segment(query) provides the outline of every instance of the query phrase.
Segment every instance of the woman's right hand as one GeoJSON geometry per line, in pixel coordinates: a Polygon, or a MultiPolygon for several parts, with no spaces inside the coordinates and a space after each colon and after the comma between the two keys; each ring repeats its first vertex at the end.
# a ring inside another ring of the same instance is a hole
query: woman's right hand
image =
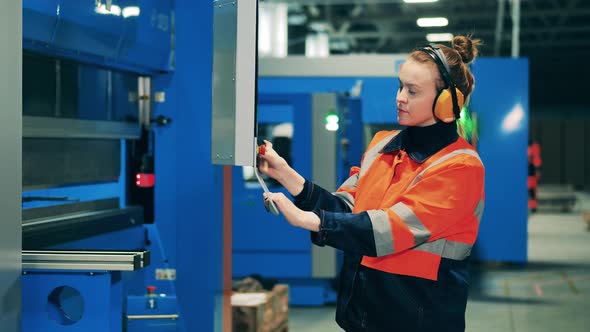
{"type": "Polygon", "coordinates": [[[264,174],[280,182],[283,177],[290,167],[284,158],[281,157],[272,147],[272,143],[264,139],[265,145],[265,150],[264,154],[258,154],[259,161],[258,164],[258,169],[264,174]]]}

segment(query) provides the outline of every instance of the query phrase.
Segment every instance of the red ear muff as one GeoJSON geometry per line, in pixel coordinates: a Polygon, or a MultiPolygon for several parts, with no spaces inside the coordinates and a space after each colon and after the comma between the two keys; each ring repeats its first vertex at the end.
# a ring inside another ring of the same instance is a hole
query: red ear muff
{"type": "MultiPolygon", "coordinates": [[[[445,123],[450,123],[456,120],[456,117],[454,111],[452,94],[449,87],[446,89],[442,89],[437,96],[434,101],[433,108],[433,112],[436,118],[445,123]]],[[[464,103],[464,97],[462,93],[456,87],[455,90],[457,98],[457,103],[460,110],[464,103]]]]}

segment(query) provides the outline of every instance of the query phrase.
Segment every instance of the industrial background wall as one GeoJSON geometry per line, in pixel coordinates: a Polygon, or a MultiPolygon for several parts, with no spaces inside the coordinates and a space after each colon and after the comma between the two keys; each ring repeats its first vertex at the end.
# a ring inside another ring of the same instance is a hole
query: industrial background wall
{"type": "Polygon", "coordinates": [[[579,190],[590,190],[590,174],[584,171],[590,169],[590,115],[580,114],[556,113],[552,115],[532,113],[530,121],[530,136],[541,144],[543,164],[540,184],[563,184],[572,185],[579,190]]]}
{"type": "Polygon", "coordinates": [[[0,121],[2,125],[0,140],[0,153],[2,157],[0,164],[0,198],[0,208],[2,218],[0,222],[0,251],[1,255],[0,282],[0,330],[8,332],[20,331],[21,299],[21,235],[20,228],[21,218],[20,214],[21,194],[21,119],[22,98],[21,96],[22,60],[21,32],[22,28],[21,0],[4,2],[0,14],[0,43],[2,47],[0,54],[0,121]]]}

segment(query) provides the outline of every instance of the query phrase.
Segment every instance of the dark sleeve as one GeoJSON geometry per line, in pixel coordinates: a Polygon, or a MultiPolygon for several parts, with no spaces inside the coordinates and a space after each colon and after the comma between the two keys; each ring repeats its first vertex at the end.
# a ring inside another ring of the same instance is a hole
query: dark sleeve
{"type": "Polygon", "coordinates": [[[351,212],[350,205],[345,202],[340,196],[337,196],[308,180],[306,180],[304,187],[301,193],[294,197],[294,204],[302,210],[314,212],[321,219],[320,232],[310,232],[311,239],[313,243],[319,246],[323,246],[327,245],[347,252],[370,256],[376,256],[375,243],[372,226],[369,216],[366,212],[355,214],[351,212]]]}
{"type": "Polygon", "coordinates": [[[339,197],[324,189],[310,181],[306,179],[302,192],[295,196],[294,197],[294,204],[299,208],[305,211],[312,211],[318,209],[334,212],[351,212],[349,205],[339,197]]]}
{"type": "Polygon", "coordinates": [[[377,255],[374,234],[372,224],[369,216],[367,212],[355,213],[329,212],[319,209],[313,211],[321,220],[320,228],[319,232],[311,232],[311,239],[313,243],[319,246],[323,246],[327,245],[344,251],[350,253],[373,257],[377,255]]]}
{"type": "Polygon", "coordinates": [[[310,181],[306,180],[302,192],[294,197],[294,204],[302,210],[314,212],[321,219],[320,232],[310,232],[311,239],[313,243],[319,246],[323,246],[327,245],[348,252],[355,253],[367,256],[375,256],[376,252],[375,247],[372,226],[369,218],[366,212],[355,214],[351,213],[350,205],[342,199],[310,181]]]}

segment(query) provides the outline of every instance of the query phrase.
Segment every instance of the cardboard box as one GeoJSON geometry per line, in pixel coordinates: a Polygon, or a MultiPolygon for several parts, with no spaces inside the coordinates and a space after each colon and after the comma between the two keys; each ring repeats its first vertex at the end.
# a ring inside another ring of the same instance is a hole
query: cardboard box
{"type": "Polygon", "coordinates": [[[288,327],[288,285],[278,284],[270,292],[242,293],[235,292],[232,296],[232,308],[233,332],[280,332],[287,331],[288,327]]]}

